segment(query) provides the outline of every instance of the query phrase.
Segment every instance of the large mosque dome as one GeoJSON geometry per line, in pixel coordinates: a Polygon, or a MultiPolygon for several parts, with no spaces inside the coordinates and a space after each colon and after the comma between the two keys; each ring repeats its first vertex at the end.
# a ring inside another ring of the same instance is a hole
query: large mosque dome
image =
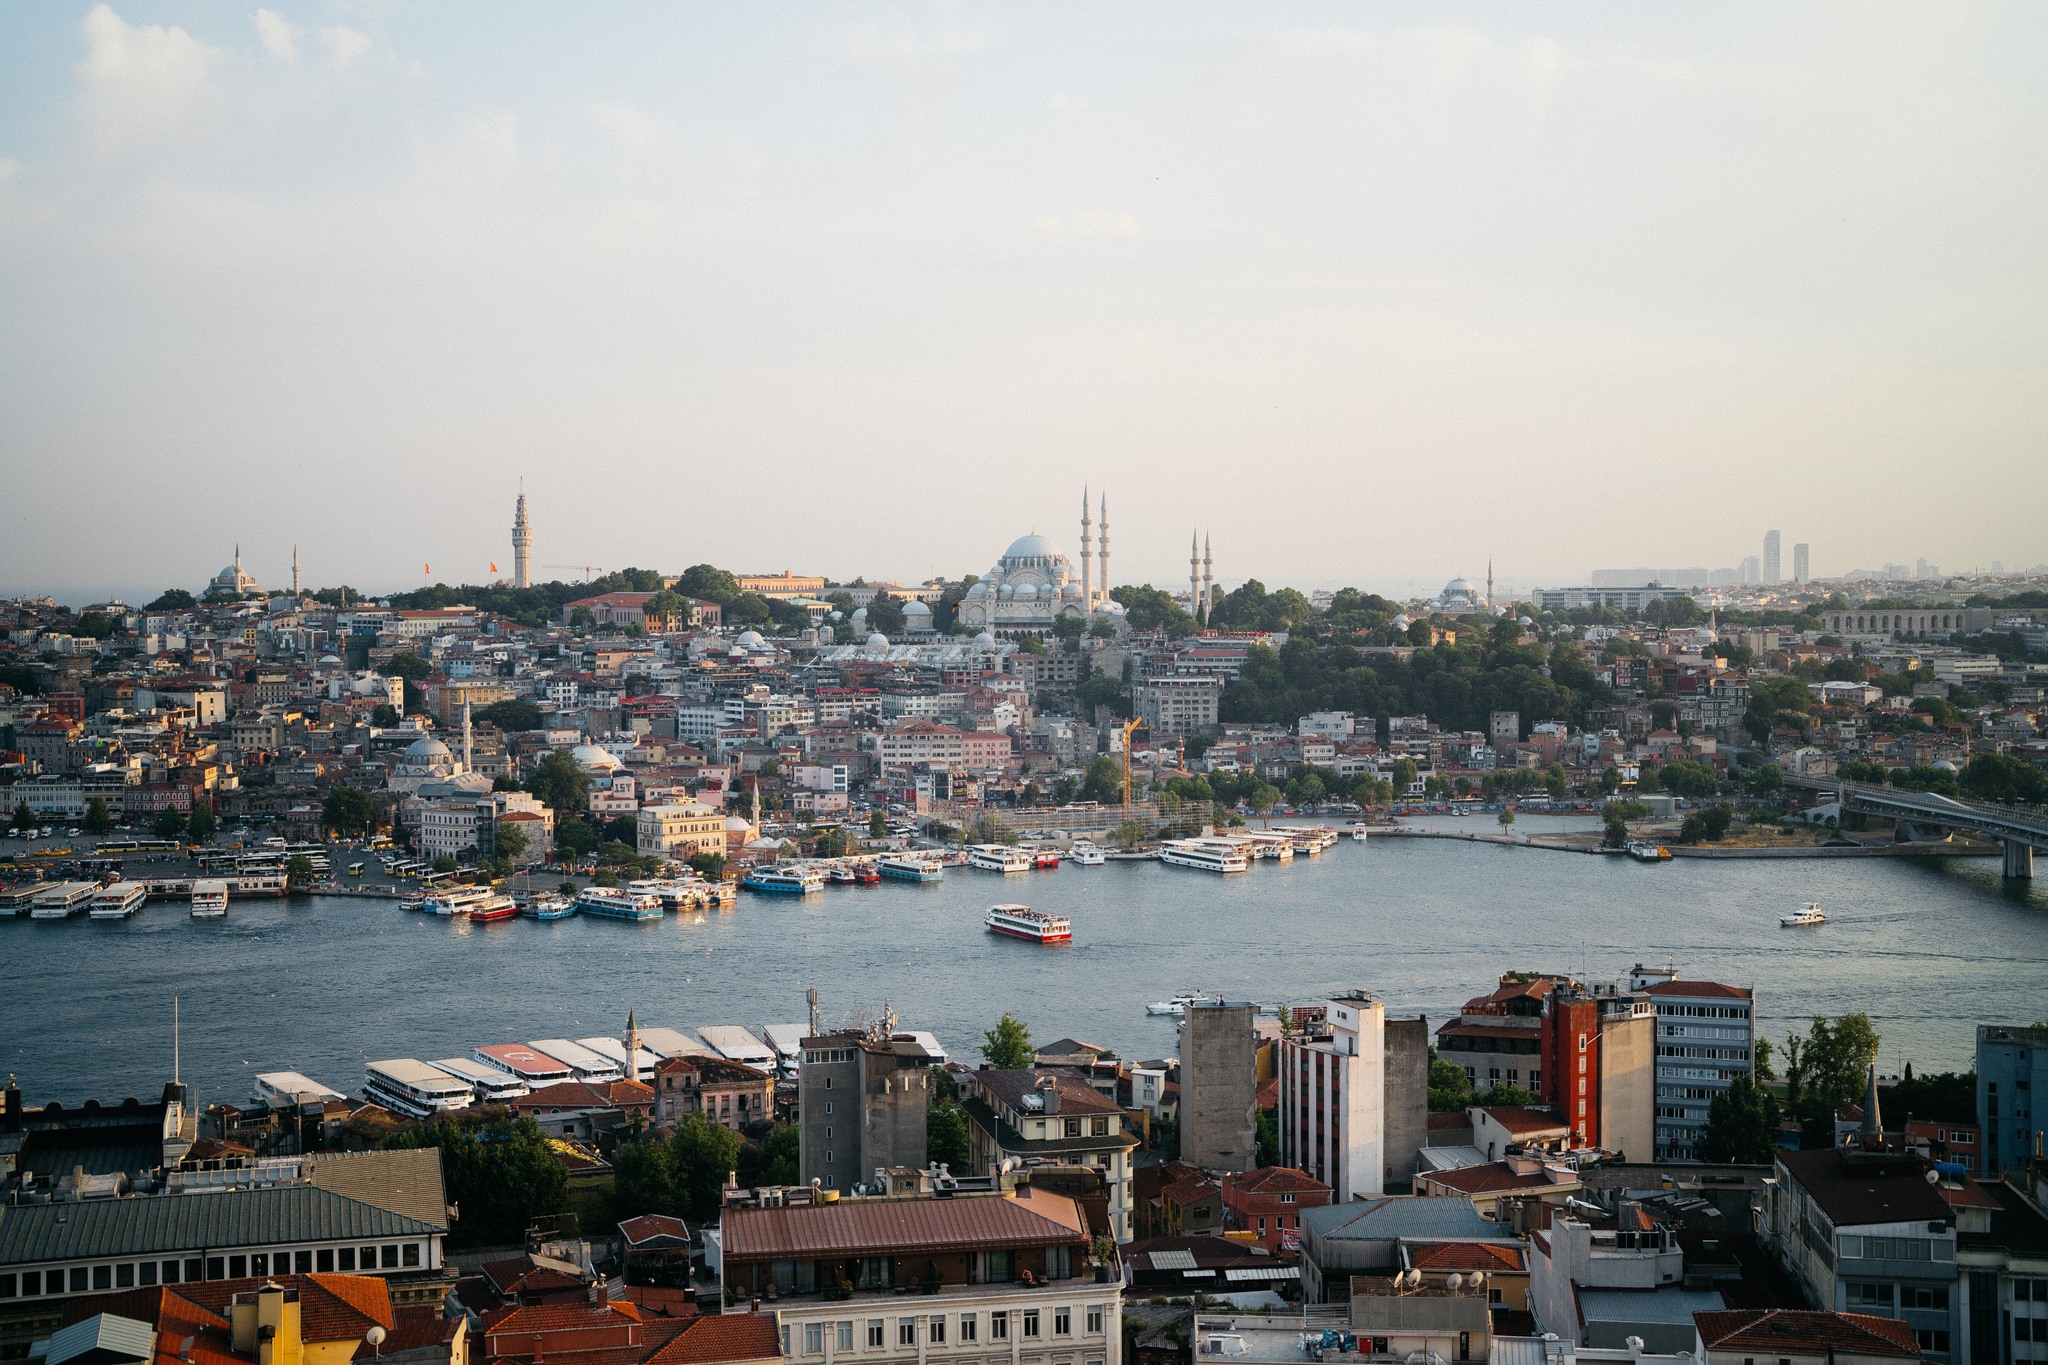
{"type": "Polygon", "coordinates": [[[438,759],[452,759],[452,752],[443,742],[435,738],[428,736],[415,741],[405,750],[405,757],[408,763],[420,765],[429,764],[438,759]]]}
{"type": "Polygon", "coordinates": [[[1002,557],[1004,562],[1021,564],[1034,561],[1047,562],[1058,559],[1064,562],[1064,556],[1060,554],[1046,537],[1033,533],[1019,538],[1011,544],[1002,557]]]}
{"type": "Polygon", "coordinates": [[[620,760],[609,751],[599,746],[585,744],[576,746],[570,750],[570,758],[586,772],[594,773],[612,771],[622,766],[620,760]]]}

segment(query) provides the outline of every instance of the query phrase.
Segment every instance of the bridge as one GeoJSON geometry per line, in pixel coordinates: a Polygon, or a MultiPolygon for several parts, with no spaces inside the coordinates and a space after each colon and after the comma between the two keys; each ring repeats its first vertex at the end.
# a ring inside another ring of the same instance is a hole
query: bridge
{"type": "Polygon", "coordinates": [[[1892,819],[1904,827],[1939,830],[1945,835],[1961,831],[2002,842],[2004,850],[2004,876],[2010,879],[2032,878],[2034,850],[2048,851],[2048,807],[1968,802],[1933,793],[1910,791],[1834,778],[1786,776],[1787,783],[1838,795],[1845,813],[1858,813],[1892,819]]]}

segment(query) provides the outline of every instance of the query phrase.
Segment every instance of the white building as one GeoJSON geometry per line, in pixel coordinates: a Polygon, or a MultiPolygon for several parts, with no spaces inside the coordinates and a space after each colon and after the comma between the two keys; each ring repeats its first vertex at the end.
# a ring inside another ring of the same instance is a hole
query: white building
{"type": "Polygon", "coordinates": [[[1109,597],[1109,536],[1105,495],[1101,505],[1099,561],[1090,563],[1091,524],[1087,500],[1084,493],[1081,527],[1081,555],[1078,570],[1069,558],[1036,532],[1015,540],[988,573],[970,585],[958,609],[957,620],[964,628],[1013,638],[1048,634],[1057,619],[1070,618],[1085,621],[1100,613],[1120,618],[1123,607],[1109,597]]]}
{"type": "Polygon", "coordinates": [[[713,808],[692,802],[678,802],[641,807],[636,816],[636,850],[643,855],[683,859],[699,853],[724,854],[727,846],[725,816],[713,808]]]}
{"type": "Polygon", "coordinates": [[[1752,1074],[1754,1054],[1753,1002],[1751,989],[1706,981],[1682,981],[1673,967],[1647,968],[1638,964],[1630,976],[1630,989],[1653,999],[1657,1015],[1654,1160],[1691,1160],[1712,1100],[1727,1090],[1738,1077],[1752,1074]]]}
{"type": "Polygon", "coordinates": [[[1280,1164],[1296,1167],[1333,1188],[1333,1202],[1341,1203],[1383,1192],[1385,1173],[1385,1052],[1383,1004],[1362,990],[1330,998],[1327,1008],[1330,1031],[1327,1038],[1288,1037],[1281,1041],[1279,1122],[1280,1164]]]}

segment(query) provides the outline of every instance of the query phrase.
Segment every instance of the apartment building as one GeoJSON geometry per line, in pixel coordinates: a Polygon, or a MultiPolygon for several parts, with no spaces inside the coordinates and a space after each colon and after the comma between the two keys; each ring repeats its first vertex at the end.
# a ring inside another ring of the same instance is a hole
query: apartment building
{"type": "Polygon", "coordinates": [[[1630,988],[1652,999],[1656,1017],[1654,1160],[1691,1160],[1713,1098],[1726,1092],[1736,1079],[1753,1073],[1754,1045],[1753,996],[1749,988],[1704,981],[1683,981],[1673,967],[1647,968],[1639,964],[1631,971],[1630,988]]]}
{"type": "Polygon", "coordinates": [[[1386,1071],[1384,1006],[1362,989],[1331,998],[1326,1005],[1327,1032],[1295,1034],[1281,1039],[1278,1071],[1280,1164],[1296,1168],[1330,1187],[1338,1203],[1382,1193],[1387,1176],[1386,1121],[1384,1096],[1386,1071]]]}
{"type": "Polygon", "coordinates": [[[692,802],[676,802],[640,807],[636,817],[636,849],[640,854],[679,860],[701,853],[723,855],[726,851],[725,817],[713,808],[692,802]]]}
{"type": "Polygon", "coordinates": [[[1065,1071],[985,1068],[960,1075],[961,1106],[968,1121],[970,1168],[977,1173],[990,1171],[1010,1159],[1025,1164],[1049,1164],[1088,1167],[1100,1172],[1108,1202],[1109,1230],[1119,1243],[1133,1238],[1134,1195],[1132,1157],[1139,1139],[1125,1129],[1122,1108],[1079,1076],[1065,1071]]]}
{"type": "Polygon", "coordinates": [[[1495,992],[1466,1001],[1458,1017],[1446,1022],[1437,1032],[1437,1048],[1442,1059],[1463,1068],[1474,1091],[1481,1093],[1502,1085],[1522,1088],[1538,1099],[1543,1099],[1541,1041],[1545,1002],[1554,988],[1568,978],[1519,972],[1504,973],[1495,992]]]}
{"type": "Polygon", "coordinates": [[[1577,1145],[1602,1148],[1629,1158],[1648,1159],[1655,1149],[1656,1007],[1650,996],[1601,988],[1589,991],[1573,983],[1551,991],[1543,1023],[1540,1063],[1545,1080],[1545,1100],[1563,1116],[1577,1145]]]}
{"type": "Polygon", "coordinates": [[[2048,1109],[2036,1108],[2034,1100],[2048,1088],[2048,1027],[1978,1025],[1976,1049],[1979,1127],[1981,1131],[1983,1171],[1989,1177],[2027,1168],[2030,1159],[2041,1151],[2048,1124],[2048,1109]]]}
{"type": "Polygon", "coordinates": [[[1133,688],[1133,701],[1136,712],[1148,725],[1155,736],[1183,736],[1201,733],[1218,724],[1220,700],[1225,686],[1223,678],[1212,675],[1170,674],[1139,677],[1133,688]]]}

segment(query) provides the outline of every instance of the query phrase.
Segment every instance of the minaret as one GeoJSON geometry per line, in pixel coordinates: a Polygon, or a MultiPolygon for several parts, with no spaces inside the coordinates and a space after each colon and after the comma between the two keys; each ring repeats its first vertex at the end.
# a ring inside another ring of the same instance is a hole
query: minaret
{"type": "Polygon", "coordinates": [[[640,1036],[635,1012],[629,1009],[629,1014],[624,1041],[627,1057],[627,1078],[636,1081],[640,1080],[640,1036]]]}
{"type": "Polygon", "coordinates": [[[472,749],[471,702],[465,697],[463,709],[462,764],[465,775],[472,771],[472,749]]]}
{"type": "Polygon", "coordinates": [[[1202,609],[1205,625],[1213,604],[1213,562],[1211,557],[1209,536],[1205,532],[1203,540],[1203,576],[1202,609]]]}
{"type": "Polygon", "coordinates": [[[515,520],[512,529],[513,559],[513,587],[518,588],[531,587],[530,562],[532,539],[522,479],[516,505],[515,520]]]}
{"type": "Polygon", "coordinates": [[[295,599],[301,595],[301,581],[298,549],[295,543],[293,552],[292,571],[292,592],[295,599]]]}
{"type": "Polygon", "coordinates": [[[1111,588],[1110,567],[1109,528],[1105,493],[1100,495],[1099,558],[1099,590],[1106,603],[1108,599],[1111,588]]]}
{"type": "Polygon", "coordinates": [[[1190,592],[1189,613],[1196,623],[1200,624],[1202,605],[1200,595],[1199,562],[1199,545],[1197,533],[1191,532],[1190,557],[1190,592]]]}
{"type": "Polygon", "coordinates": [[[1093,611],[1094,599],[1091,587],[1091,525],[1088,492],[1085,485],[1081,511],[1080,564],[1082,581],[1084,613],[1093,611]]]}
{"type": "Polygon", "coordinates": [[[1492,564],[1489,556],[1487,576],[1487,596],[1486,603],[1490,612],[1494,606],[1494,578],[1492,564]]]}

